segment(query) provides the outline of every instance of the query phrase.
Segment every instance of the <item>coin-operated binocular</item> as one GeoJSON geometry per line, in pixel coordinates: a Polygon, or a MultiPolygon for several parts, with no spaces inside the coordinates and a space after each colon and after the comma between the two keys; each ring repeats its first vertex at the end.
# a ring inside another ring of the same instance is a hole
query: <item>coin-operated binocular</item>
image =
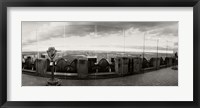
{"type": "Polygon", "coordinates": [[[56,51],[57,52],[54,47],[49,47],[47,51],[47,53],[50,59],[51,74],[51,78],[47,80],[47,85],[50,86],[60,86],[61,85],[61,81],[58,79],[54,77],[54,69],[55,63],[54,59],[56,55],[56,51]]]}

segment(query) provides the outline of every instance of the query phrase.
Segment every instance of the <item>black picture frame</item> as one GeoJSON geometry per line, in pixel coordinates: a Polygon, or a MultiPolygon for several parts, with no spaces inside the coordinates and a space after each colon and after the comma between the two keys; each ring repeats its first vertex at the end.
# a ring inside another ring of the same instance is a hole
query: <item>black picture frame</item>
{"type": "Polygon", "coordinates": [[[130,108],[128,107],[149,108],[161,108],[159,107],[168,108],[172,107],[177,108],[199,108],[200,88],[199,89],[200,79],[199,68],[198,64],[200,58],[198,57],[199,53],[200,40],[199,36],[200,22],[200,0],[1,0],[0,3],[0,60],[0,106],[3,108],[9,108],[14,107],[18,108],[29,107],[70,107],[76,108],[83,107],[113,107],[118,108],[125,107],[130,108]],[[26,102],[20,101],[7,101],[7,44],[7,7],[75,7],[80,7],[193,7],[193,43],[193,71],[193,82],[194,86],[193,91],[193,101],[175,101],[177,102],[171,101],[146,101],[148,102],[141,101],[137,102],[127,101],[121,101],[117,102],[113,101],[105,102],[107,101],[94,101],[92,102],[88,101],[78,102],[72,101],[68,102],[62,101],[48,101],[44,102],[36,101],[32,102],[30,101],[26,102]]]}

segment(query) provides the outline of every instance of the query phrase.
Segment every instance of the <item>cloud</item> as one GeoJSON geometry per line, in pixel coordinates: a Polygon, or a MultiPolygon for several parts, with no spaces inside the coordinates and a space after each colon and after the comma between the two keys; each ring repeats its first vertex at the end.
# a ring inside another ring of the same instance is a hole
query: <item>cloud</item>
{"type": "Polygon", "coordinates": [[[131,37],[135,36],[133,40],[131,40],[133,44],[134,43],[138,43],[138,36],[141,37],[147,31],[147,35],[146,39],[152,39],[160,37],[161,38],[168,40],[173,40],[178,41],[178,22],[174,21],[166,22],[168,21],[150,22],[81,22],[77,21],[73,22],[37,22],[25,21],[23,22],[22,23],[22,45],[24,46],[30,44],[36,43],[37,41],[42,42],[48,40],[59,38],[82,37],[99,38],[106,37],[119,36],[123,36],[123,29],[124,29],[126,37],[131,37]]]}
{"type": "Polygon", "coordinates": [[[44,40],[53,38],[58,37],[62,37],[64,32],[63,27],[59,25],[52,25],[51,23],[45,22],[29,22],[25,21],[27,22],[22,22],[22,43],[23,45],[30,44],[37,41],[42,41],[44,40]]]}
{"type": "Polygon", "coordinates": [[[96,27],[97,31],[97,35],[101,37],[108,36],[111,34],[119,36],[119,35],[122,36],[123,34],[122,35],[123,31],[122,28],[116,27],[107,26],[101,25],[99,25],[96,27]]]}
{"type": "Polygon", "coordinates": [[[95,32],[95,26],[93,25],[69,25],[65,26],[65,34],[67,37],[72,36],[81,36],[79,37],[84,36],[90,35],[90,34],[95,32]]]}
{"type": "Polygon", "coordinates": [[[171,25],[165,26],[161,28],[157,28],[152,30],[150,30],[149,34],[154,34],[158,36],[178,36],[178,25],[176,24],[171,25]]]}

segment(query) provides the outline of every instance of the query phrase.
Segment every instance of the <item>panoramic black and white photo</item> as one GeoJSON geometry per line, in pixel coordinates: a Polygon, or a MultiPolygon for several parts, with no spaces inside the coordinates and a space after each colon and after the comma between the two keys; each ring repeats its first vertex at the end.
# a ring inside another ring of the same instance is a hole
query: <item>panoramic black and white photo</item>
{"type": "Polygon", "coordinates": [[[178,21],[22,21],[21,26],[22,64],[22,86],[178,86],[178,21]]]}

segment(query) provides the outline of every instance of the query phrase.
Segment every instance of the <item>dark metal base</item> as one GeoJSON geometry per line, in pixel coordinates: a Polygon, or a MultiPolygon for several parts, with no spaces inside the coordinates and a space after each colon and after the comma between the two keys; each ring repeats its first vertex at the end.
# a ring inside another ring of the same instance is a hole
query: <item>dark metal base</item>
{"type": "Polygon", "coordinates": [[[47,82],[47,86],[61,86],[61,81],[59,79],[55,78],[52,80],[53,79],[48,79],[47,82]]]}

